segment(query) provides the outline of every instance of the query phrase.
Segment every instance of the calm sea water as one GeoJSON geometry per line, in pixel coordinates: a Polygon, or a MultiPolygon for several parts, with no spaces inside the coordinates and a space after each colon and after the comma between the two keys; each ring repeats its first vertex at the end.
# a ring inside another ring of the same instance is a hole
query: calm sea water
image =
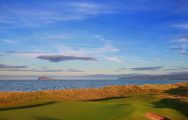
{"type": "Polygon", "coordinates": [[[65,89],[88,88],[94,88],[106,86],[113,85],[120,85],[135,84],[139,85],[144,84],[163,84],[181,82],[188,82],[188,81],[184,80],[57,80],[49,81],[31,80],[0,80],[0,91],[29,91],[48,90],[61,89],[65,89]]]}

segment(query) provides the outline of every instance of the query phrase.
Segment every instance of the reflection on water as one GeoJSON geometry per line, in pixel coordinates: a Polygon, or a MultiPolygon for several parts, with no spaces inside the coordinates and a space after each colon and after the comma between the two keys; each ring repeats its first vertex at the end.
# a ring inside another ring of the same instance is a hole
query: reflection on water
{"type": "Polygon", "coordinates": [[[41,90],[58,89],[83,88],[93,88],[106,86],[111,85],[118,85],[135,84],[139,84],[137,85],[144,84],[162,84],[171,83],[182,82],[186,82],[186,80],[53,80],[49,81],[31,80],[0,80],[0,91],[32,91],[41,90]]]}

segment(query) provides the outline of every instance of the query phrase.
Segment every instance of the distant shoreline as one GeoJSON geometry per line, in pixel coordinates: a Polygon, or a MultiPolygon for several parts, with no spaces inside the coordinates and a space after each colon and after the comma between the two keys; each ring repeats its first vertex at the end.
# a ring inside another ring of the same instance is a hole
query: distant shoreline
{"type": "Polygon", "coordinates": [[[127,85],[135,85],[154,84],[172,84],[182,82],[188,82],[187,80],[2,80],[4,81],[0,81],[0,91],[8,91],[12,92],[17,91],[21,91],[25,92],[26,91],[30,92],[33,91],[52,90],[62,90],[75,89],[94,88],[101,88],[106,86],[110,86],[127,85]]]}
{"type": "MultiPolygon", "coordinates": [[[[159,84],[152,84],[148,83],[139,85],[135,84],[119,85],[107,85],[102,87],[90,88],[75,88],[59,89],[54,89],[50,90],[52,89],[47,90],[43,90],[29,91],[0,91],[0,93],[5,93],[3,92],[9,93],[13,92],[14,93],[18,93],[16,92],[21,93],[25,93],[34,92],[38,92],[53,91],[63,91],[74,90],[74,91],[78,90],[82,90],[87,89],[87,90],[92,89],[101,89],[114,87],[118,88],[119,87],[128,87],[126,88],[133,86],[142,87],[149,86],[153,86],[151,87],[156,86],[160,86],[158,87],[163,86],[180,86],[184,85],[182,86],[186,85],[188,88],[188,79],[187,82],[179,82],[175,83],[159,84]]],[[[51,80],[43,80],[46,81],[53,81],[51,80]]],[[[38,81],[40,80],[35,80],[38,81]]]]}

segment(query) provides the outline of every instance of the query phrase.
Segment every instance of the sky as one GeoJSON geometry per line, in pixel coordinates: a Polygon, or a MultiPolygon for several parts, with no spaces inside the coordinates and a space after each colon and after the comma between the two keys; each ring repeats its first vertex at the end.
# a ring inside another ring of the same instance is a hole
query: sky
{"type": "Polygon", "coordinates": [[[33,76],[83,76],[100,74],[105,75],[134,74],[168,74],[177,72],[182,73],[188,71],[188,0],[102,0],[32,0],[28,1],[24,0],[0,0],[0,78],[26,77],[33,76]]]}

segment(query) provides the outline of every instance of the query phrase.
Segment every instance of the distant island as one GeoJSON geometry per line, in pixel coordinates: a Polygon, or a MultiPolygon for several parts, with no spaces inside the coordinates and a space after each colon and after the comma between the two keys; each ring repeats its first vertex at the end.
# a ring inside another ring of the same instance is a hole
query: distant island
{"type": "Polygon", "coordinates": [[[52,78],[50,78],[46,76],[41,76],[37,79],[40,80],[55,80],[52,78]]]}

